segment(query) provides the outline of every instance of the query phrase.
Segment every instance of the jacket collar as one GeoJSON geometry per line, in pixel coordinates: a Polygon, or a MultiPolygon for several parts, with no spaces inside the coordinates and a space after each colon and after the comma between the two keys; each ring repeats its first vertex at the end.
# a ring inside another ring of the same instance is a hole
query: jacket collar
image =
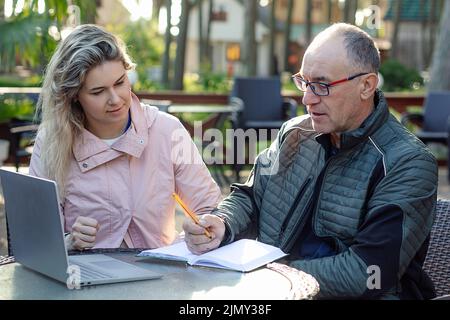
{"type": "Polygon", "coordinates": [[[87,171],[114,159],[124,154],[124,153],[134,157],[139,158],[144,150],[148,143],[148,130],[151,126],[156,118],[157,114],[157,110],[151,110],[151,112],[145,113],[143,108],[140,103],[138,98],[132,92],[132,100],[130,110],[132,125],[126,133],[110,147],[107,144],[87,130],[83,128],[81,134],[75,138],[73,149],[74,156],[82,172],[87,171]]]}
{"type": "MultiPolygon", "coordinates": [[[[389,116],[389,111],[387,103],[383,94],[378,88],[375,93],[374,100],[374,104],[375,106],[372,112],[363,122],[358,128],[341,134],[341,144],[340,149],[343,150],[350,149],[365,140],[382,126],[387,120],[389,116]]],[[[316,140],[323,145],[324,139],[329,139],[328,135],[323,135],[321,134],[316,137],[316,140]]]]}

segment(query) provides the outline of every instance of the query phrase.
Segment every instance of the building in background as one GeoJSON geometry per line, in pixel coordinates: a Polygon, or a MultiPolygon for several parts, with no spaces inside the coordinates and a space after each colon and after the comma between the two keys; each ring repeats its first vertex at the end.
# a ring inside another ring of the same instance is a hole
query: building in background
{"type": "Polygon", "coordinates": [[[107,27],[109,25],[113,25],[126,24],[130,20],[131,14],[124,6],[121,1],[117,0],[98,0],[96,23],[99,25],[107,27]]]}
{"type": "MultiPolygon", "coordinates": [[[[235,60],[239,52],[243,35],[245,14],[242,0],[214,0],[214,15],[220,19],[214,19],[211,25],[212,67],[214,72],[228,72],[233,69],[234,74],[239,74],[241,67],[240,59],[235,60]]],[[[274,51],[277,64],[276,69],[294,72],[299,69],[304,52],[307,46],[307,0],[294,0],[288,59],[288,66],[284,67],[285,34],[288,0],[277,0],[276,11],[274,51]]],[[[359,0],[358,6],[355,10],[355,24],[368,32],[375,38],[380,48],[384,52],[390,48],[389,40],[383,18],[388,7],[388,0],[373,1],[359,0]]],[[[343,11],[344,1],[334,0],[330,1],[324,0],[312,0],[311,19],[311,38],[334,22],[343,21],[343,11]]],[[[256,39],[258,47],[257,54],[257,75],[264,76],[269,75],[270,5],[259,6],[256,30],[256,39]]],[[[195,72],[199,71],[198,50],[198,8],[194,7],[191,13],[189,24],[186,62],[187,72],[195,72]]],[[[203,16],[206,24],[207,14],[207,0],[203,7],[203,16]]],[[[261,1],[260,3],[268,4],[268,1],[261,1]]]]}
{"type": "MultiPolygon", "coordinates": [[[[409,67],[422,71],[428,69],[431,62],[431,56],[434,49],[435,42],[438,32],[440,15],[442,11],[443,0],[402,0],[402,4],[398,34],[398,50],[395,58],[409,67]]],[[[394,6],[395,2],[391,0],[388,5],[384,19],[386,26],[386,34],[392,35],[394,26],[395,11],[394,6]]]]}
{"type": "MultiPolygon", "coordinates": [[[[420,71],[426,70],[429,66],[437,32],[442,0],[403,0],[399,26],[397,59],[407,66],[415,68],[420,71]]],[[[241,43],[243,38],[245,15],[243,0],[214,0],[213,17],[210,36],[211,45],[212,71],[238,75],[242,69],[241,60],[242,56],[241,43]]],[[[287,67],[284,60],[286,20],[289,0],[277,0],[275,14],[275,30],[274,53],[277,62],[276,70],[294,72],[299,69],[307,43],[307,0],[294,0],[287,67]]],[[[381,51],[383,61],[388,57],[394,28],[394,0],[351,0],[358,5],[354,12],[353,22],[374,37],[381,51]]],[[[261,0],[258,12],[258,20],[256,24],[257,60],[257,74],[261,76],[269,75],[270,65],[269,49],[270,45],[270,0],[261,0]]],[[[332,23],[344,21],[346,0],[311,0],[311,39],[332,23]]],[[[199,55],[198,6],[194,6],[190,12],[185,66],[188,73],[197,73],[200,69],[198,55],[199,55]]],[[[120,24],[130,20],[131,15],[120,0],[101,0],[98,9],[97,23],[104,26],[120,24]]],[[[208,1],[203,1],[203,25],[205,25],[208,17],[208,1]]]]}
{"type": "MultiPolygon", "coordinates": [[[[211,33],[210,37],[212,53],[211,57],[212,72],[218,72],[239,73],[241,69],[241,42],[243,38],[244,22],[245,16],[244,7],[240,1],[232,0],[214,0],[213,17],[211,27],[211,33]]],[[[187,40],[186,63],[186,72],[198,72],[199,68],[199,63],[198,58],[199,50],[198,11],[198,7],[194,7],[190,16],[187,40]]],[[[257,54],[258,56],[258,74],[266,74],[268,71],[267,61],[263,58],[268,49],[267,35],[269,31],[266,25],[259,19],[256,25],[256,40],[258,44],[257,54]]],[[[206,22],[208,12],[207,1],[204,1],[203,12],[203,16],[206,22]]]]}

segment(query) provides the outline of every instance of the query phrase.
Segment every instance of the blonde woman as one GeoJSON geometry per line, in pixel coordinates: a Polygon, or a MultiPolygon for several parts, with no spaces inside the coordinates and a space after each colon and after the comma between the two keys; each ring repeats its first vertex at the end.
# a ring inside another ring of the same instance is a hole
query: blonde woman
{"type": "Polygon", "coordinates": [[[218,203],[221,197],[219,188],[210,175],[189,135],[176,118],[158,111],[155,107],[142,105],[131,91],[127,73],[134,66],[123,45],[118,38],[95,25],[81,25],[60,43],[47,68],[37,111],[41,121],[30,166],[30,174],[56,181],[59,189],[67,245],[69,249],[106,248],[124,247],[153,248],[169,244],[177,237],[175,226],[175,203],[171,193],[176,192],[194,212],[200,215],[211,211],[218,203]]]}

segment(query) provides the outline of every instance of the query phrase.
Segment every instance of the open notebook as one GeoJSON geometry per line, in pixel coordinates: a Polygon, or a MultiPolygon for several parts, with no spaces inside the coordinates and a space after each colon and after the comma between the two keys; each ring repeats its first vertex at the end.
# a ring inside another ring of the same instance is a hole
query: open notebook
{"type": "Polygon", "coordinates": [[[168,246],[155,249],[142,251],[137,257],[148,257],[169,260],[184,261],[193,266],[203,266],[234,270],[244,272],[248,272],[287,255],[282,251],[276,247],[253,240],[245,239],[240,240],[200,255],[195,255],[189,251],[184,241],[173,244],[168,246]]]}

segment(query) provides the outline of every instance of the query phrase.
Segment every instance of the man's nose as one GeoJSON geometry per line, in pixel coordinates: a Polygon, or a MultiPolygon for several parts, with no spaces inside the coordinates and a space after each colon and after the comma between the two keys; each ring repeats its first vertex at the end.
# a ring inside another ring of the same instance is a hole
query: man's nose
{"type": "Polygon", "coordinates": [[[308,86],[306,91],[305,91],[303,95],[302,102],[305,106],[315,104],[319,102],[320,101],[320,97],[314,94],[310,86],[308,86]]]}

